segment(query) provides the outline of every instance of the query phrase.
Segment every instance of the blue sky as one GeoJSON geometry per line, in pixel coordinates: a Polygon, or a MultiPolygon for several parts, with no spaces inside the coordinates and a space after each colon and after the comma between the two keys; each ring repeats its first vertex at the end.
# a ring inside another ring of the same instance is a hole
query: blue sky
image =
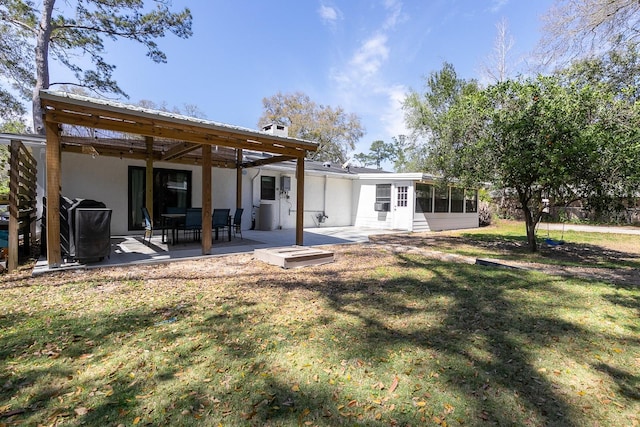
{"type": "MultiPolygon", "coordinates": [[[[400,105],[409,89],[422,90],[424,76],[441,68],[443,61],[452,63],[462,78],[480,78],[481,65],[491,53],[497,33],[495,24],[504,17],[515,44],[511,53],[514,62],[524,59],[540,38],[541,16],[552,5],[552,0],[276,0],[270,1],[248,0],[173,0],[173,9],[189,7],[193,15],[193,36],[185,40],[170,36],[158,41],[168,58],[168,64],[156,64],[145,57],[143,48],[132,43],[120,42],[108,45],[107,60],[117,66],[114,76],[133,103],[145,99],[171,106],[196,105],[211,120],[255,129],[262,110],[262,99],[280,92],[287,93],[302,91],[318,104],[343,107],[347,112],[358,114],[367,132],[354,152],[366,151],[372,142],[379,139],[390,142],[392,137],[406,132],[400,105]]],[[[65,77],[56,75],[57,67],[52,67],[52,82],[65,77]]]]}

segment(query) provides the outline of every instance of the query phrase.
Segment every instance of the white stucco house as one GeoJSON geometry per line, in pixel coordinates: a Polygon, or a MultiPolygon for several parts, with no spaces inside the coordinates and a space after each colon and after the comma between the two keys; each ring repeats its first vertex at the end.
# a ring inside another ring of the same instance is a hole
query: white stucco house
{"type": "MultiPolygon", "coordinates": [[[[475,190],[452,187],[443,190],[438,186],[436,177],[421,173],[390,173],[355,167],[349,167],[306,160],[305,169],[305,188],[304,227],[343,226],[356,226],[417,232],[478,227],[477,194],[475,190]]],[[[111,231],[115,235],[138,234],[141,229],[141,217],[137,215],[142,198],[145,161],[107,156],[62,152],[64,171],[61,181],[62,195],[71,199],[88,199],[100,201],[113,210],[111,231]]],[[[295,228],[296,194],[295,161],[242,169],[242,206],[246,210],[242,222],[245,229],[253,227],[264,230],[295,228]]],[[[154,166],[154,179],[158,184],[155,191],[156,209],[160,211],[169,206],[202,206],[201,166],[156,162],[154,166]]],[[[236,201],[234,181],[236,173],[234,169],[212,168],[212,206],[234,208],[236,201]]],[[[38,162],[38,180],[39,218],[42,211],[42,198],[46,192],[45,166],[46,145],[43,137],[5,134],[0,134],[0,141],[24,140],[38,162]]],[[[261,153],[245,153],[246,157],[265,158],[261,153]]]]}
{"type": "Polygon", "coordinates": [[[245,208],[241,228],[267,230],[305,227],[354,226],[414,232],[478,227],[477,190],[438,186],[436,177],[420,173],[390,173],[357,167],[316,162],[305,159],[305,152],[315,149],[310,142],[288,138],[285,129],[280,125],[258,131],[101,100],[54,92],[42,92],[46,104],[47,136],[0,134],[0,143],[6,144],[16,140],[23,141],[37,161],[38,218],[42,217],[42,198],[48,194],[58,194],[47,189],[47,182],[54,182],[65,198],[98,200],[112,210],[111,227],[112,236],[142,233],[141,207],[146,205],[156,219],[170,207],[245,208]],[[78,123],[86,130],[81,136],[65,133],[65,127],[78,123]],[[130,132],[142,129],[137,139],[118,139],[113,132],[130,132]],[[96,128],[87,133],[86,129],[95,122],[96,128]],[[209,169],[202,166],[206,160],[213,166],[209,169]],[[52,137],[55,142],[54,151],[49,147],[52,137]],[[47,174],[47,164],[56,171],[47,174]],[[175,136],[188,135],[184,142],[175,136]],[[254,145],[272,150],[251,149],[254,145]],[[304,189],[297,188],[302,177],[304,189]]]}

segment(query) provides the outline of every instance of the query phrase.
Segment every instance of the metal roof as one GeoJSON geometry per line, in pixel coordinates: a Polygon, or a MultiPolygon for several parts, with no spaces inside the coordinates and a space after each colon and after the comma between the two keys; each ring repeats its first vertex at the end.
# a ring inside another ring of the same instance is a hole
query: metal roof
{"type": "Polygon", "coordinates": [[[268,153],[279,157],[278,161],[305,157],[307,151],[316,151],[319,145],[311,141],[277,135],[271,133],[137,106],[114,101],[43,89],[40,93],[46,123],[63,124],[63,132],[61,136],[62,150],[132,158],[148,158],[151,152],[154,161],[165,161],[179,163],[199,163],[203,149],[211,150],[215,167],[237,167],[236,149],[250,150],[268,153]]]}

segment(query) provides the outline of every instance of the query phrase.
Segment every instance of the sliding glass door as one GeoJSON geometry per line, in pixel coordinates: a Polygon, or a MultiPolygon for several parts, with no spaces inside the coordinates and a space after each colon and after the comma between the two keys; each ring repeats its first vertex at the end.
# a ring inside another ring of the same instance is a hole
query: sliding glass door
{"type": "MultiPolygon", "coordinates": [[[[176,208],[185,209],[191,206],[192,185],[191,178],[191,171],[154,168],[153,173],[153,208],[148,210],[153,212],[154,223],[159,224],[160,214],[167,212],[167,208],[176,208]]],[[[137,230],[142,229],[142,218],[141,209],[145,204],[146,172],[144,167],[130,166],[128,172],[128,230],[137,230]]]]}

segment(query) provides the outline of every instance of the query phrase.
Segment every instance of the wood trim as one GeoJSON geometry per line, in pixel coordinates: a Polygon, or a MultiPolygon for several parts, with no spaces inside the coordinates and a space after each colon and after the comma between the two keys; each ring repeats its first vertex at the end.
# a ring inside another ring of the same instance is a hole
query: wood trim
{"type": "Polygon", "coordinates": [[[185,142],[181,143],[175,145],[168,150],[161,158],[163,161],[169,161],[175,159],[193,151],[201,147],[201,144],[198,144],[185,142]]]}
{"type": "Polygon", "coordinates": [[[59,268],[62,262],[60,240],[60,193],[61,171],[60,129],[58,123],[46,122],[45,125],[47,140],[46,152],[47,198],[46,222],[47,244],[47,261],[50,268],[59,268]]]}
{"type": "Polygon", "coordinates": [[[154,185],[153,180],[153,164],[154,164],[152,155],[153,151],[153,137],[146,137],[145,139],[147,154],[145,166],[145,178],[146,182],[145,193],[145,205],[149,213],[150,218],[153,224],[154,219],[153,206],[154,197],[153,190],[154,185]]]}
{"type": "Polygon", "coordinates": [[[305,179],[304,172],[305,168],[304,161],[304,157],[299,157],[296,162],[296,183],[297,187],[296,204],[296,245],[303,246],[304,200],[304,183],[305,179]]]}
{"type": "Polygon", "coordinates": [[[212,243],[212,175],[211,148],[204,146],[202,152],[202,235],[202,254],[206,255],[210,254],[212,243]]]}
{"type": "Polygon", "coordinates": [[[19,254],[19,217],[18,219],[19,209],[18,204],[19,178],[19,174],[18,170],[20,161],[19,156],[20,152],[19,141],[11,141],[10,148],[10,162],[9,197],[9,212],[8,237],[8,254],[7,267],[9,272],[12,272],[18,268],[19,254]]]}
{"type": "Polygon", "coordinates": [[[236,155],[236,163],[237,167],[236,168],[236,209],[242,208],[242,175],[243,169],[241,166],[243,153],[242,155],[242,149],[238,149],[236,155]]]}
{"type": "Polygon", "coordinates": [[[45,121],[60,123],[141,135],[172,139],[211,145],[218,145],[233,148],[239,148],[285,155],[297,156],[306,151],[315,151],[318,147],[310,143],[296,144],[261,136],[248,136],[244,139],[242,134],[224,130],[210,130],[206,128],[199,128],[192,126],[171,126],[171,123],[160,127],[158,122],[146,124],[121,120],[116,120],[55,110],[48,110],[45,116],[45,121]]]}
{"type": "Polygon", "coordinates": [[[270,164],[293,160],[298,158],[295,156],[275,156],[269,158],[261,159],[249,162],[243,163],[242,166],[244,168],[256,167],[270,164]]]}
{"type": "Polygon", "coordinates": [[[88,100],[81,100],[64,97],[60,97],[45,92],[41,94],[41,101],[43,106],[47,111],[47,116],[54,108],[54,112],[62,112],[73,115],[85,117],[85,122],[95,124],[102,121],[113,122],[127,122],[146,127],[160,127],[179,130],[191,133],[214,134],[244,139],[256,139],[261,142],[269,141],[287,147],[297,148],[308,151],[317,151],[318,145],[312,142],[298,139],[286,138],[241,128],[234,128],[217,124],[213,122],[195,120],[186,118],[172,117],[157,111],[135,109],[105,104],[88,100]]]}

